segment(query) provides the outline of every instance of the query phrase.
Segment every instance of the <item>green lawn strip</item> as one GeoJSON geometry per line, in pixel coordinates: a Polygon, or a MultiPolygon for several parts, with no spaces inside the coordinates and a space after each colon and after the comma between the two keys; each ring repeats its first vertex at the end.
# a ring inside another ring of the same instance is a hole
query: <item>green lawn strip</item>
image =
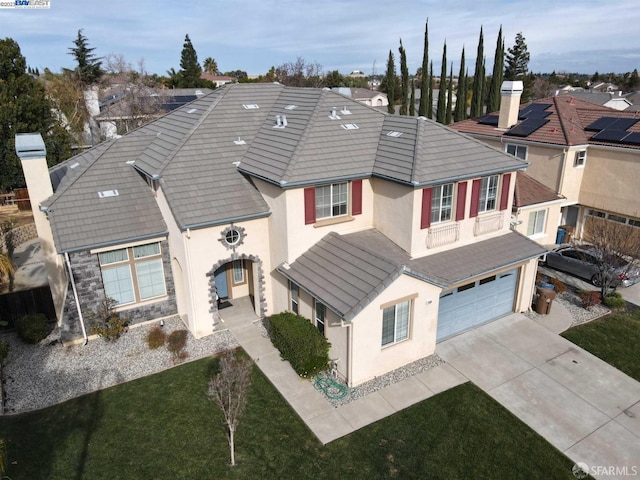
{"type": "Polygon", "coordinates": [[[230,467],[228,446],[221,414],[205,395],[207,382],[216,360],[204,359],[38,411],[0,418],[0,436],[8,440],[8,475],[13,479],[141,479],[164,478],[187,479],[222,478],[254,479],[419,478],[452,479],[460,478],[571,479],[571,461],[474,385],[465,384],[443,393],[323,447],[259,370],[255,368],[249,403],[236,436],[236,467],[230,467]]]}
{"type": "Polygon", "coordinates": [[[638,359],[638,345],[640,345],[640,309],[626,313],[613,313],[597,320],[572,328],[561,334],[565,338],[615,367],[636,380],[640,381],[640,363],[638,359]]]}

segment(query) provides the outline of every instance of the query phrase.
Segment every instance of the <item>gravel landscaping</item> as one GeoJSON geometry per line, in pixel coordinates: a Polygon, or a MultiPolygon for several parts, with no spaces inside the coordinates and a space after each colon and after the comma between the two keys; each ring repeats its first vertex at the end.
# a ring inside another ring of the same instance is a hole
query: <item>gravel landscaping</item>
{"type": "MultiPolygon", "coordinates": [[[[582,324],[596,319],[610,313],[610,310],[605,306],[601,304],[593,306],[589,309],[585,309],[582,305],[582,301],[578,295],[569,291],[564,292],[564,293],[557,295],[554,301],[563,305],[569,312],[572,318],[572,326],[582,324]]],[[[530,311],[523,314],[529,318],[534,319],[545,316],[539,314],[534,311],[530,311]]]]}
{"type": "MultiPolygon", "coordinates": [[[[162,371],[175,365],[166,346],[151,351],[145,342],[149,330],[160,322],[154,322],[141,326],[132,328],[114,343],[109,343],[100,338],[91,341],[86,345],[66,347],[55,341],[55,333],[38,345],[27,345],[13,333],[4,334],[1,339],[9,344],[9,355],[4,369],[6,400],[5,413],[16,413],[43,408],[78,396],[162,371]]],[[[228,331],[222,331],[198,340],[188,333],[185,350],[188,355],[186,361],[196,360],[239,345],[228,331]]],[[[165,320],[163,329],[168,334],[175,330],[187,329],[178,316],[165,320]]]]}

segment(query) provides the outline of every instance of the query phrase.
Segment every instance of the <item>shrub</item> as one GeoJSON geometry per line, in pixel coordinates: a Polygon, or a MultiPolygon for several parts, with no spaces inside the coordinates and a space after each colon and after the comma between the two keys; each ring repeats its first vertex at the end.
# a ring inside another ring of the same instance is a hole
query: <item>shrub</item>
{"type": "Polygon", "coordinates": [[[186,359],[188,355],[186,351],[184,351],[186,344],[188,331],[183,329],[174,331],[168,336],[167,341],[167,348],[171,354],[173,362],[177,363],[186,359]]]}
{"type": "Polygon", "coordinates": [[[280,352],[283,359],[289,361],[294,370],[302,377],[309,377],[314,376],[327,368],[329,361],[328,353],[331,345],[326,339],[308,319],[289,312],[285,312],[269,317],[270,332],[272,343],[280,352]]]}
{"type": "Polygon", "coordinates": [[[93,335],[98,335],[108,342],[116,342],[122,335],[128,331],[128,327],[130,322],[128,318],[122,317],[119,313],[115,311],[115,300],[105,297],[98,308],[90,316],[94,319],[94,323],[89,327],[89,333],[93,335]]]}
{"type": "Polygon", "coordinates": [[[16,320],[14,324],[17,332],[20,338],[27,343],[31,344],[35,344],[46,338],[50,331],[50,330],[45,314],[32,314],[23,316],[16,320]]]}
{"type": "Polygon", "coordinates": [[[578,292],[581,299],[584,309],[589,309],[594,306],[602,303],[601,297],[599,292],[595,291],[588,291],[582,290],[578,292]]]}
{"type": "Polygon", "coordinates": [[[561,294],[566,292],[566,284],[562,281],[561,280],[556,278],[552,278],[550,282],[554,287],[554,290],[558,293],[556,294],[561,294]]]}
{"type": "Polygon", "coordinates": [[[612,292],[605,297],[603,302],[605,306],[613,310],[620,310],[626,308],[626,301],[622,297],[619,292],[612,292]]]}
{"type": "Polygon", "coordinates": [[[155,325],[149,332],[147,336],[147,342],[149,349],[153,350],[159,348],[164,345],[167,339],[167,336],[161,326],[155,325]]]}

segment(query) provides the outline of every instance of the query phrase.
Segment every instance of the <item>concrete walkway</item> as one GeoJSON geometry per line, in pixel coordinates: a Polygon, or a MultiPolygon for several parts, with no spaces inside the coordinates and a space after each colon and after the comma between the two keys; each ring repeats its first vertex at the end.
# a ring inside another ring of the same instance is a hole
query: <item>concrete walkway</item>
{"type": "MultiPolygon", "coordinates": [[[[539,324],[519,314],[513,314],[440,343],[435,351],[440,357],[485,391],[571,459],[591,466],[636,468],[640,473],[640,383],[556,334],[553,329],[539,324]]],[[[554,304],[552,309],[563,310],[554,304]]],[[[617,478],[607,475],[601,478],[617,478]]]]}
{"type": "Polygon", "coordinates": [[[223,322],[219,327],[228,329],[261,370],[320,441],[325,444],[428,398],[436,394],[465,382],[466,378],[450,365],[441,365],[392,385],[341,407],[334,408],[309,380],[302,379],[297,375],[288,362],[282,360],[279,353],[273,346],[269,338],[262,335],[262,331],[251,322],[259,319],[252,311],[248,298],[232,300],[234,307],[224,309],[219,312],[223,322]]]}

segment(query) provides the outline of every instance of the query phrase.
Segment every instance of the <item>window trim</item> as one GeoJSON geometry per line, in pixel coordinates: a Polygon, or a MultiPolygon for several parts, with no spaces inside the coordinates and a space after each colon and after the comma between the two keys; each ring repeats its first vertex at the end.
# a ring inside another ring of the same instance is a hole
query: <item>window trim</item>
{"type": "Polygon", "coordinates": [[[412,317],[413,309],[413,299],[402,299],[402,300],[394,303],[382,309],[381,348],[385,349],[406,341],[411,338],[412,317]],[[385,314],[389,309],[393,309],[393,324],[392,328],[393,332],[393,336],[392,340],[385,343],[384,332],[385,334],[385,314]],[[403,325],[398,323],[398,307],[407,304],[406,311],[406,331],[405,336],[399,338],[399,333],[404,330],[403,325]]]}
{"type": "Polygon", "coordinates": [[[294,314],[299,315],[299,299],[300,301],[299,294],[300,290],[298,285],[290,280],[289,285],[289,292],[290,300],[289,305],[291,310],[294,314]],[[295,291],[295,296],[294,294],[295,291]]]}
{"type": "Polygon", "coordinates": [[[545,234],[547,218],[548,209],[542,209],[529,212],[529,216],[527,224],[527,237],[533,237],[540,236],[545,234]],[[540,213],[544,214],[543,215],[542,225],[540,231],[536,231],[536,227],[538,226],[538,218],[540,213]],[[534,217],[533,226],[533,231],[530,233],[529,229],[532,224],[532,216],[534,217]]]}
{"type": "Polygon", "coordinates": [[[322,335],[325,336],[326,328],[326,306],[320,302],[316,299],[314,303],[314,315],[315,325],[322,335]],[[320,309],[323,315],[319,316],[318,314],[320,309]],[[322,328],[319,327],[319,324],[322,325],[322,328]],[[318,309],[319,306],[323,308],[318,309]]]}
{"type": "Polygon", "coordinates": [[[237,259],[232,261],[232,277],[233,285],[241,285],[246,283],[246,277],[245,272],[244,263],[243,259],[237,259]],[[236,278],[236,274],[238,271],[241,273],[241,277],[239,280],[236,278]],[[237,268],[239,264],[239,269],[237,268]]]}
{"type": "Polygon", "coordinates": [[[329,219],[332,219],[349,216],[349,182],[345,181],[346,182],[335,182],[327,184],[319,185],[315,187],[315,218],[316,222],[329,219]],[[318,194],[320,190],[325,188],[329,186],[329,205],[320,205],[318,194]],[[344,201],[334,203],[334,187],[344,186],[345,192],[338,192],[338,196],[344,195],[344,201]],[[325,216],[320,216],[319,208],[326,208],[328,207],[330,211],[330,214],[325,216]],[[344,213],[333,214],[336,207],[342,210],[342,206],[344,206],[344,213]]]}
{"type": "Polygon", "coordinates": [[[482,213],[494,211],[498,209],[498,189],[500,176],[498,174],[482,177],[481,178],[479,193],[478,212],[482,213]],[[489,209],[489,203],[493,200],[493,206],[489,209]],[[492,180],[494,180],[494,184],[492,187],[492,180]],[[484,185],[486,180],[486,186],[484,185]]]}
{"type": "Polygon", "coordinates": [[[505,145],[505,152],[518,158],[522,160],[527,161],[528,153],[528,145],[510,144],[509,143],[505,145]],[[524,156],[521,156],[518,154],[519,150],[524,150],[524,156]],[[509,152],[509,150],[512,146],[514,150],[514,153],[509,152]]]}
{"type": "Polygon", "coordinates": [[[430,225],[448,222],[453,219],[454,201],[454,182],[443,184],[432,187],[431,203],[430,208],[430,225]],[[448,214],[447,218],[442,219],[442,215],[445,208],[448,208],[448,214]],[[445,188],[450,186],[449,194],[445,197],[445,188]],[[448,197],[448,207],[446,206],[444,200],[448,197]],[[434,219],[434,213],[437,213],[437,218],[434,219]],[[434,212],[434,206],[438,210],[434,212]],[[439,194],[437,193],[439,188],[439,194]]]}
{"type": "Polygon", "coordinates": [[[577,150],[574,159],[574,168],[584,168],[587,158],[587,151],[588,150],[585,149],[581,150],[577,150]]]}

